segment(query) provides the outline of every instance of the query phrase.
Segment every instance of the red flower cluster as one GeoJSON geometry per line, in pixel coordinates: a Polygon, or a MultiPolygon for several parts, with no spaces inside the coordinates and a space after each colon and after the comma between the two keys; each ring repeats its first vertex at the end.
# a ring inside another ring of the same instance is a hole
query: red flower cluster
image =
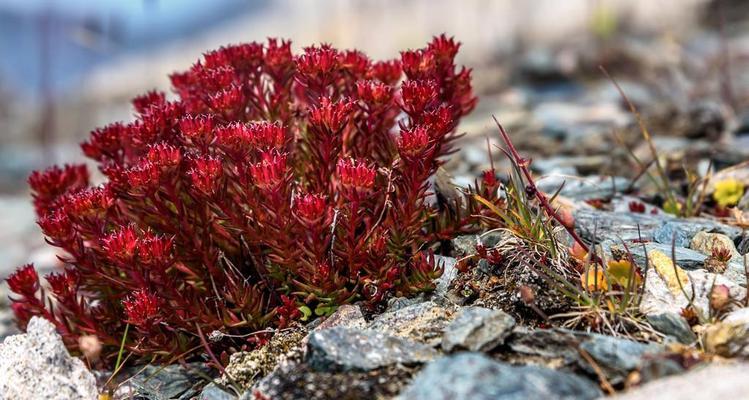
{"type": "Polygon", "coordinates": [[[133,326],[126,338],[127,351],[137,354],[182,354],[201,347],[203,333],[224,332],[213,350],[237,350],[249,345],[246,334],[269,324],[284,325],[310,309],[321,315],[344,303],[361,300],[373,305],[390,296],[429,290],[442,269],[424,249],[447,229],[454,229],[437,205],[426,203],[430,179],[450,151],[458,121],[475,106],[469,71],[453,64],[459,45],[442,35],[420,50],[403,52],[399,60],[373,62],[359,51],[340,51],[328,45],[307,48],[294,57],[289,42],[273,40],[225,47],[209,53],[187,71],[170,76],[177,99],[153,91],[132,101],[138,117],[131,123],[117,123],[95,130],[82,146],[83,153],[97,162],[108,181],[100,187],[89,187],[87,170],[79,165],[36,172],[29,178],[41,227],[49,242],[65,251],[66,273],[47,276],[51,290],[45,293],[32,266],[25,266],[7,280],[15,295],[13,307],[22,326],[33,315],[42,315],[55,322],[70,348],[75,349],[80,335],[96,335],[110,358],[119,347],[127,323],[133,326]]]}

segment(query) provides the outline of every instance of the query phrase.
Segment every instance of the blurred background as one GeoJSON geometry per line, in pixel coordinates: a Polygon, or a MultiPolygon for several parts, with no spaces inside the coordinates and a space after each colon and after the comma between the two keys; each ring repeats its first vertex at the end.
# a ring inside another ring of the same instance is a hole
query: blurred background
{"type": "Polygon", "coordinates": [[[496,114],[511,130],[519,145],[535,157],[538,173],[560,172],[582,175],[605,172],[627,175],[620,165],[612,162],[613,132],[631,126],[632,119],[610,81],[604,78],[598,66],[603,65],[615,76],[661,138],[658,145],[687,152],[705,147],[700,159],[713,157],[716,144],[730,149],[716,161],[742,159],[749,119],[743,111],[749,86],[749,18],[749,2],[740,0],[458,0],[213,0],[209,2],[193,0],[0,0],[0,243],[0,279],[21,263],[32,261],[45,265],[54,264],[54,254],[37,230],[25,180],[30,172],[56,163],[84,161],[77,145],[97,126],[131,118],[130,98],[151,89],[169,90],[167,74],[187,68],[206,51],[229,43],[264,40],[268,35],[291,39],[295,49],[318,42],[328,42],[339,48],[359,48],[375,59],[399,57],[399,50],[421,47],[433,36],[444,32],[461,40],[460,62],[474,69],[474,85],[480,100],[478,108],[463,124],[463,151],[448,165],[457,182],[465,183],[490,162],[483,139],[492,132],[491,114],[496,114]]]}

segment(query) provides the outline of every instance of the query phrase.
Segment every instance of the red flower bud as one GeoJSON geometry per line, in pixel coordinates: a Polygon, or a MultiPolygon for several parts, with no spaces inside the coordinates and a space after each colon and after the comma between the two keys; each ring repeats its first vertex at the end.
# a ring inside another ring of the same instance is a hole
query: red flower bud
{"type": "Polygon", "coordinates": [[[337,134],[341,132],[349,121],[352,115],[353,105],[349,100],[342,100],[335,102],[331,102],[330,98],[324,97],[320,99],[320,105],[309,110],[308,120],[312,128],[319,132],[324,132],[330,134],[337,134]]]}
{"type": "Polygon", "coordinates": [[[106,253],[107,259],[117,262],[126,263],[130,263],[134,259],[138,245],[138,236],[135,228],[132,224],[113,232],[101,240],[101,247],[106,253]]]}
{"type": "Polygon", "coordinates": [[[410,50],[408,51],[401,52],[401,62],[402,68],[406,75],[410,79],[422,79],[428,76],[433,69],[434,65],[434,58],[432,53],[421,50],[410,50]]]}
{"type": "Polygon", "coordinates": [[[88,157],[95,160],[100,161],[113,158],[123,151],[123,144],[132,134],[130,126],[117,122],[102,128],[99,128],[91,132],[89,140],[81,144],[81,148],[84,154],[88,157]]]}
{"type": "Polygon", "coordinates": [[[147,330],[154,326],[158,321],[160,310],[161,301],[156,295],[144,290],[140,290],[133,293],[122,302],[124,307],[128,323],[142,329],[147,330]]]}
{"type": "Polygon", "coordinates": [[[429,156],[431,152],[429,135],[426,128],[422,126],[418,126],[416,127],[402,131],[401,135],[398,139],[398,151],[402,158],[408,160],[423,159],[429,156]]]}
{"type": "Polygon", "coordinates": [[[6,280],[11,291],[18,294],[28,297],[33,297],[39,289],[39,278],[33,264],[27,264],[18,269],[7,278],[6,280]]]}
{"type": "Polygon", "coordinates": [[[287,154],[275,151],[261,153],[261,161],[257,163],[250,165],[250,174],[255,185],[262,189],[272,189],[276,187],[285,180],[287,171],[287,154]]]}
{"type": "Polygon", "coordinates": [[[303,222],[309,225],[312,225],[320,221],[325,215],[327,207],[325,196],[320,194],[306,194],[295,199],[294,205],[296,216],[303,222]]]}
{"type": "Polygon", "coordinates": [[[373,188],[376,174],[375,168],[362,161],[351,159],[340,159],[337,163],[337,173],[340,185],[347,192],[352,192],[361,195],[371,192],[373,188]]]}
{"type": "Polygon", "coordinates": [[[72,270],[67,270],[62,273],[52,273],[45,276],[45,278],[49,284],[51,291],[59,300],[68,299],[75,299],[78,285],[78,275],[72,270]]]}
{"type": "Polygon", "coordinates": [[[84,188],[88,186],[89,176],[88,171],[85,165],[82,164],[78,165],[65,165],[62,169],[56,166],[50,168],[42,172],[34,171],[29,177],[28,181],[33,193],[34,203],[38,216],[47,213],[61,195],[69,192],[73,192],[84,188]]]}
{"type": "Polygon", "coordinates": [[[154,91],[150,91],[145,94],[140,96],[135,97],[132,101],[132,103],[136,111],[141,114],[145,113],[151,106],[157,106],[165,104],[166,102],[165,94],[162,92],[154,91]]]}
{"type": "Polygon", "coordinates": [[[369,105],[382,106],[390,103],[393,97],[393,88],[390,86],[384,83],[376,81],[357,81],[357,93],[360,99],[369,105]]]}
{"type": "Polygon", "coordinates": [[[193,185],[200,191],[206,194],[212,194],[218,189],[219,181],[223,173],[223,168],[222,163],[219,159],[211,157],[201,157],[193,160],[193,167],[186,173],[190,178],[193,185]]]}
{"type": "Polygon", "coordinates": [[[212,138],[212,132],[214,125],[214,118],[210,115],[200,115],[196,116],[187,116],[182,118],[179,123],[179,127],[184,137],[195,140],[200,139],[207,142],[212,138]]]}
{"type": "Polygon", "coordinates": [[[354,50],[348,50],[344,52],[340,58],[340,64],[341,68],[355,78],[359,79],[364,78],[370,66],[371,62],[367,56],[360,51],[354,50]]]}
{"type": "Polygon", "coordinates": [[[245,101],[241,86],[233,84],[210,97],[209,102],[210,106],[215,112],[226,115],[230,115],[236,112],[242,111],[245,105],[245,101]]]}
{"type": "Polygon", "coordinates": [[[402,73],[400,60],[390,60],[388,61],[383,61],[374,63],[369,72],[368,77],[371,78],[376,79],[388,85],[394,85],[400,80],[402,73]]]}
{"type": "Polygon", "coordinates": [[[402,106],[404,111],[410,115],[414,116],[423,114],[429,108],[433,107],[437,100],[438,90],[435,82],[430,80],[416,80],[414,81],[407,81],[402,85],[401,90],[402,106]]]}
{"type": "Polygon", "coordinates": [[[130,192],[135,193],[141,193],[150,191],[156,189],[160,180],[161,174],[161,170],[159,166],[145,158],[139,161],[136,165],[128,169],[123,172],[124,183],[129,184],[130,192]]]}
{"type": "Polygon", "coordinates": [[[147,155],[147,159],[156,166],[164,168],[172,168],[178,166],[181,160],[181,153],[179,148],[163,142],[158,144],[150,146],[147,155]]]}

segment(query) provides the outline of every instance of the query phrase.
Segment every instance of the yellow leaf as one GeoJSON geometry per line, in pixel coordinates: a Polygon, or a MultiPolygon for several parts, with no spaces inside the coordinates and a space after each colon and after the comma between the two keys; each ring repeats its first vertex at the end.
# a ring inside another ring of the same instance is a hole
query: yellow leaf
{"type": "Polygon", "coordinates": [[[629,260],[621,260],[619,261],[611,260],[607,262],[607,271],[610,279],[615,283],[626,289],[633,289],[639,287],[642,283],[642,279],[636,270],[632,270],[637,266],[633,266],[629,260]],[[628,285],[630,281],[630,276],[632,276],[632,287],[628,285]]]}
{"type": "Polygon", "coordinates": [[[682,288],[687,288],[689,284],[689,278],[685,271],[674,264],[671,258],[659,250],[651,250],[648,255],[650,266],[655,269],[667,285],[672,294],[678,295],[682,292],[682,288]]]}
{"type": "Polygon", "coordinates": [[[603,270],[599,267],[593,266],[594,267],[588,268],[586,272],[582,273],[580,277],[582,286],[588,291],[592,292],[595,291],[603,291],[607,290],[608,286],[603,270]]]}

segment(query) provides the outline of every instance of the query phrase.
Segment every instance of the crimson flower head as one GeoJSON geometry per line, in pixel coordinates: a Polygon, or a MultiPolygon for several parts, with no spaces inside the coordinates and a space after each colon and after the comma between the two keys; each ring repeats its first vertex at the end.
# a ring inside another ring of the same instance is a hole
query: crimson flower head
{"type": "Polygon", "coordinates": [[[496,171],[493,169],[487,169],[482,172],[482,181],[486,187],[487,187],[491,189],[498,187],[499,183],[499,182],[496,176],[496,171]]]}
{"type": "Polygon", "coordinates": [[[70,269],[60,273],[52,273],[44,277],[49,284],[52,292],[58,298],[63,299],[70,298],[76,294],[78,283],[78,275],[74,270],[70,269]]]}
{"type": "Polygon", "coordinates": [[[84,188],[88,186],[89,178],[88,170],[84,164],[79,164],[75,165],[66,165],[62,168],[54,166],[42,172],[38,171],[34,171],[27,180],[33,192],[34,204],[38,215],[43,215],[52,207],[57,199],[63,194],[67,192],[73,192],[84,188]]]}
{"type": "Polygon", "coordinates": [[[297,68],[300,75],[299,80],[304,84],[315,83],[319,85],[328,85],[340,68],[340,53],[329,45],[325,44],[319,47],[313,46],[304,48],[304,53],[296,59],[297,68]]]}
{"type": "Polygon", "coordinates": [[[148,160],[148,157],[140,160],[137,164],[123,172],[123,178],[129,185],[132,193],[138,193],[149,192],[157,187],[161,177],[161,168],[156,164],[148,160]]]}
{"type": "Polygon", "coordinates": [[[6,279],[6,280],[11,291],[27,297],[33,297],[39,289],[39,278],[33,264],[27,264],[18,269],[6,279]]]}
{"type": "Polygon", "coordinates": [[[123,263],[128,263],[132,261],[136,253],[138,246],[138,236],[136,229],[133,225],[129,225],[109,234],[101,240],[101,247],[106,253],[107,259],[123,263]]]}
{"type": "Polygon", "coordinates": [[[133,99],[132,103],[137,113],[144,114],[152,106],[165,104],[166,102],[165,94],[163,92],[155,91],[150,91],[142,95],[138,96],[133,99]]]}
{"type": "Polygon", "coordinates": [[[147,158],[150,162],[159,167],[170,168],[178,166],[181,160],[181,154],[180,149],[172,145],[163,142],[161,143],[150,146],[147,154],[147,158]]]}
{"type": "Polygon", "coordinates": [[[250,70],[258,67],[262,61],[263,53],[263,46],[258,43],[255,42],[251,43],[245,43],[226,46],[214,51],[204,54],[205,64],[207,68],[214,68],[229,65],[240,71],[250,70]]]}
{"type": "Polygon", "coordinates": [[[275,79],[282,80],[292,72],[293,68],[293,58],[291,50],[291,42],[286,40],[279,41],[274,38],[269,38],[265,53],[265,63],[268,69],[269,74],[275,79]]]}
{"type": "Polygon", "coordinates": [[[374,186],[376,174],[376,169],[363,161],[352,159],[340,159],[337,163],[337,174],[340,183],[345,192],[355,193],[361,195],[371,192],[374,186]]]}
{"type": "Polygon", "coordinates": [[[417,126],[410,129],[402,131],[401,135],[398,139],[398,149],[400,156],[406,160],[413,160],[427,156],[431,150],[429,133],[425,127],[421,126],[417,126]]]}
{"type": "Polygon", "coordinates": [[[120,122],[117,122],[95,130],[91,132],[89,140],[81,144],[81,148],[84,154],[88,157],[95,160],[100,161],[113,158],[122,151],[123,143],[130,136],[130,127],[120,122]]]}
{"type": "Polygon", "coordinates": [[[408,51],[401,52],[401,63],[403,71],[409,79],[422,79],[430,74],[433,69],[435,60],[432,52],[421,50],[410,50],[408,51]]]}
{"type": "Polygon", "coordinates": [[[162,235],[157,235],[150,231],[146,231],[136,244],[140,263],[141,262],[148,265],[167,266],[171,263],[173,256],[173,247],[174,237],[169,237],[162,235]]]}
{"type": "Polygon", "coordinates": [[[250,123],[248,131],[251,143],[259,149],[272,149],[270,148],[281,149],[284,145],[286,140],[284,128],[280,122],[273,123],[266,121],[259,122],[250,123]]]}
{"type": "Polygon", "coordinates": [[[357,93],[360,99],[361,99],[368,105],[382,106],[383,105],[389,104],[393,97],[393,89],[390,85],[377,81],[367,80],[369,81],[357,81],[357,93]]]}
{"type": "Polygon", "coordinates": [[[400,80],[402,73],[401,64],[400,60],[391,60],[387,61],[381,61],[373,64],[368,77],[379,80],[379,81],[388,85],[394,85],[400,80]]]}
{"type": "Polygon", "coordinates": [[[114,201],[113,193],[108,185],[85,189],[69,195],[65,197],[64,206],[66,211],[75,218],[80,218],[95,215],[99,213],[108,210],[114,201]]]}
{"type": "Polygon", "coordinates": [[[206,194],[212,194],[217,190],[223,171],[222,161],[214,157],[206,156],[204,157],[200,157],[193,160],[193,167],[187,173],[195,187],[200,191],[206,194]]]}
{"type": "Polygon", "coordinates": [[[212,109],[217,113],[230,116],[244,108],[244,96],[242,91],[242,87],[236,84],[232,84],[223,90],[211,96],[209,102],[212,109]]]}
{"type": "Polygon", "coordinates": [[[38,224],[45,235],[53,241],[57,242],[61,242],[71,237],[73,233],[73,226],[67,212],[62,209],[56,210],[41,216],[38,221],[38,224]]]}
{"type": "Polygon", "coordinates": [[[179,123],[179,127],[184,137],[195,140],[209,141],[212,137],[212,132],[214,125],[214,119],[212,115],[187,116],[182,118],[179,123]]]}
{"type": "Polygon", "coordinates": [[[287,154],[273,150],[261,153],[261,160],[254,164],[250,165],[249,170],[254,183],[258,188],[265,189],[272,189],[277,187],[285,179],[287,170],[287,154]]]}
{"type": "Polygon", "coordinates": [[[349,121],[352,115],[353,105],[349,100],[340,100],[336,102],[332,102],[327,96],[320,99],[320,106],[310,108],[308,118],[310,125],[318,131],[330,134],[337,134],[341,132],[349,121]]]}
{"type": "Polygon", "coordinates": [[[235,155],[242,153],[249,150],[250,138],[249,130],[246,124],[238,122],[234,122],[223,126],[217,127],[214,132],[217,144],[228,152],[235,155]]]}
{"type": "Polygon", "coordinates": [[[160,300],[156,295],[145,290],[139,290],[133,293],[122,302],[124,307],[128,323],[145,330],[149,329],[157,323],[160,310],[160,300]]]}
{"type": "Polygon", "coordinates": [[[347,50],[341,55],[340,60],[341,68],[356,78],[364,78],[370,67],[371,61],[363,52],[356,50],[347,50]]]}
{"type": "Polygon", "coordinates": [[[326,200],[324,195],[318,194],[305,194],[295,200],[294,206],[297,217],[303,222],[309,225],[312,225],[318,222],[324,217],[326,210],[326,200]]]}
{"type": "Polygon", "coordinates": [[[454,39],[443,34],[434,38],[427,48],[427,51],[431,53],[438,64],[451,64],[453,61],[460,47],[460,43],[455,41],[454,39]]]}
{"type": "Polygon", "coordinates": [[[437,101],[438,91],[436,83],[431,80],[417,80],[415,81],[408,81],[403,84],[401,88],[401,95],[404,111],[410,115],[422,114],[432,106],[437,101]]]}

